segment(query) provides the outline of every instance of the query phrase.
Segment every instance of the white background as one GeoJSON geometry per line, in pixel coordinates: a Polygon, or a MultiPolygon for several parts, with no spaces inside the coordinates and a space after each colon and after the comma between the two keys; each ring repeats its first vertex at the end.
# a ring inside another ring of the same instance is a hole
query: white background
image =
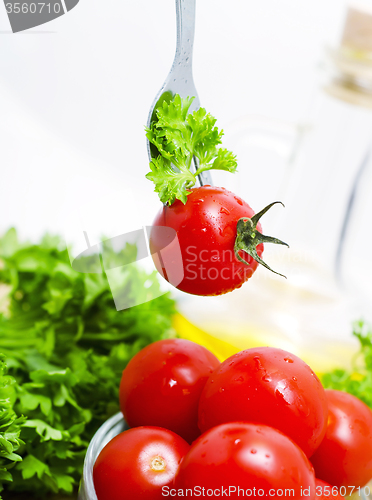
{"type": "MultiPolygon", "coordinates": [[[[0,232],[15,225],[22,236],[36,238],[46,231],[62,232],[68,210],[78,218],[85,211],[95,215],[86,225],[95,225],[97,231],[116,232],[128,230],[128,226],[150,224],[160,203],[144,176],[149,169],[143,129],[150,105],[170,69],[174,54],[176,38],[174,0],[139,0],[135,2],[107,0],[81,0],[76,8],[66,15],[50,23],[19,34],[12,34],[4,7],[0,7],[0,232]]],[[[194,79],[203,106],[218,118],[218,123],[226,132],[243,118],[252,115],[271,117],[290,124],[302,122],[308,111],[316,85],[316,74],[326,45],[337,45],[345,12],[343,0],[247,0],[198,0],[194,54],[194,79]]],[[[257,184],[238,188],[256,210],[254,189],[264,194],[264,179],[256,179],[252,165],[240,165],[249,176],[250,169],[257,184]]]]}

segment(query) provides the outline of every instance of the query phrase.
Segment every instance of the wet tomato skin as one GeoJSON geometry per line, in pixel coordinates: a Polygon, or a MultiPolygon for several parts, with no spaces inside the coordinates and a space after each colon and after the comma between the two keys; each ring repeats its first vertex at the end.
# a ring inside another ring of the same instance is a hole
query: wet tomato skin
{"type": "Polygon", "coordinates": [[[372,412],[369,407],[353,395],[338,390],[326,390],[329,412],[328,423],[325,437],[317,450],[311,458],[317,477],[337,487],[350,486],[355,488],[362,487],[372,478],[372,412]]]}
{"type": "Polygon", "coordinates": [[[147,346],[134,356],[123,371],[119,392],[121,410],[129,426],[134,427],[145,425],[164,427],[171,430],[181,436],[190,443],[201,434],[197,424],[198,414],[198,406],[200,395],[209,376],[220,363],[214,355],[204,347],[188,340],[178,338],[161,340],[147,346]]]}
{"type": "Polygon", "coordinates": [[[226,422],[240,420],[263,423],[280,430],[300,446],[307,456],[311,455],[320,444],[326,431],[327,419],[327,399],[321,383],[316,375],[306,363],[296,356],[280,349],[268,347],[260,347],[242,351],[225,360],[213,373],[208,380],[201,395],[199,405],[199,428],[203,432],[216,425],[226,422]]]}
{"type": "Polygon", "coordinates": [[[103,448],[94,465],[93,472],[94,485],[98,500],[159,500],[163,498],[162,487],[171,485],[183,457],[187,452],[190,446],[183,439],[169,430],[153,427],[138,427],[126,431],[116,436],[103,448]]]}
{"type": "MultiPolygon", "coordinates": [[[[198,486],[204,487],[206,491],[232,487],[236,486],[236,491],[230,491],[229,498],[241,498],[243,494],[238,492],[237,487],[245,490],[244,494],[253,498],[271,498],[275,500],[284,495],[276,495],[277,490],[293,489],[292,499],[298,500],[302,499],[301,490],[309,488],[310,496],[305,497],[311,500],[315,499],[315,478],[313,468],[302,450],[291,440],[279,431],[268,426],[246,422],[231,422],[216,426],[203,434],[193,443],[189,451],[183,459],[175,479],[175,488],[184,490],[198,486]],[[265,495],[260,495],[259,489],[264,490],[265,495]],[[251,494],[247,495],[246,490],[250,490],[251,494]],[[270,495],[269,490],[276,493],[270,495]],[[252,493],[255,487],[256,494],[252,493]]],[[[221,498],[222,494],[218,492],[213,495],[208,494],[208,498],[221,498]]]]}
{"type": "MultiPolygon", "coordinates": [[[[251,218],[254,214],[252,208],[242,199],[224,188],[207,186],[193,188],[189,194],[185,205],[177,199],[171,206],[163,206],[155,218],[150,237],[150,247],[157,270],[172,284],[180,290],[192,294],[207,296],[224,294],[238,288],[253,275],[258,266],[257,262],[250,256],[241,250],[240,254],[249,265],[240,262],[236,257],[234,251],[234,246],[237,233],[237,223],[240,218],[246,217],[251,218]],[[170,243],[161,231],[156,231],[158,227],[167,227],[173,229],[177,237],[182,259],[175,258],[176,253],[174,243],[170,243]]],[[[263,243],[257,246],[257,253],[261,258],[263,250],[263,243]]],[[[259,222],[257,226],[258,231],[263,232],[259,222]]]]}

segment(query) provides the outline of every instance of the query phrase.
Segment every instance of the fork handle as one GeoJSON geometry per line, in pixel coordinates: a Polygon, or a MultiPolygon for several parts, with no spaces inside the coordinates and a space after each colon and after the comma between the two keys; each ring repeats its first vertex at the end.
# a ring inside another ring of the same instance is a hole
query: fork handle
{"type": "Polygon", "coordinates": [[[187,63],[191,68],[195,28],[195,14],[196,0],[176,0],[177,31],[177,37],[176,58],[186,60],[188,57],[187,63]]]}
{"type": "MultiPolygon", "coordinates": [[[[192,79],[192,61],[195,26],[195,14],[196,0],[176,0],[177,32],[177,44],[174,65],[175,69],[182,67],[183,74],[188,73],[190,78],[192,79]]],[[[207,184],[212,185],[212,179],[209,171],[199,174],[198,179],[201,186],[207,184]]],[[[196,107],[199,107],[199,99],[197,95],[196,98],[196,107]]],[[[194,158],[195,170],[198,166],[196,158],[194,158]]]]}
{"type": "Polygon", "coordinates": [[[189,72],[192,79],[192,61],[195,26],[195,12],[196,0],[176,0],[177,32],[177,41],[176,52],[174,62],[174,69],[182,71],[183,76],[187,72],[189,72]]]}

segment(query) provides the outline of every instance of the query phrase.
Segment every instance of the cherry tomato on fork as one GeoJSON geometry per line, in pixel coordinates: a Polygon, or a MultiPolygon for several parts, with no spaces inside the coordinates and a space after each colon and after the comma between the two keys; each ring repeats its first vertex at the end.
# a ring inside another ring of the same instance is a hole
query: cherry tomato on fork
{"type": "MultiPolygon", "coordinates": [[[[242,199],[224,188],[205,186],[191,189],[185,205],[178,199],[171,206],[166,205],[162,207],[154,221],[150,237],[150,247],[156,267],[160,274],[180,290],[191,294],[207,296],[224,294],[238,288],[253,275],[258,266],[258,259],[264,266],[268,267],[261,259],[264,247],[262,241],[284,244],[277,239],[263,236],[260,221],[254,219],[255,214],[251,207],[242,199]],[[174,236],[157,228],[171,228],[175,231],[183,260],[176,259],[174,236]],[[242,248],[249,249],[250,255],[242,248]]],[[[273,203],[262,211],[262,215],[273,205],[273,203]]]]}

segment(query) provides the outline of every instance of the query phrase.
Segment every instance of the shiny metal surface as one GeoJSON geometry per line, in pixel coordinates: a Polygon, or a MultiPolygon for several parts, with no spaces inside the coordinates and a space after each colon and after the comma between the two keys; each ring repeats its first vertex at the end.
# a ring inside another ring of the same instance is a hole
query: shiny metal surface
{"type": "MultiPolygon", "coordinates": [[[[195,14],[196,0],[176,0],[177,32],[177,41],[175,57],[170,71],[163,85],[154,100],[149,112],[147,126],[150,127],[152,122],[156,119],[156,110],[163,102],[172,99],[175,94],[179,94],[181,97],[196,96],[190,108],[190,113],[200,107],[200,103],[196,88],[194,83],[192,71],[192,63],[195,23],[195,14]]],[[[200,174],[198,179],[201,185],[212,184],[211,173],[207,171],[200,174]]],[[[155,148],[147,141],[149,160],[158,153],[155,148]]],[[[193,168],[195,172],[197,168],[197,162],[195,158],[193,168]]]]}
{"type": "Polygon", "coordinates": [[[80,485],[78,497],[78,500],[98,500],[94,487],[93,480],[93,465],[100,452],[106,444],[118,434],[129,428],[124,419],[122,413],[117,413],[103,424],[98,430],[92,439],[88,448],[84,462],[83,475],[80,485]]]}

